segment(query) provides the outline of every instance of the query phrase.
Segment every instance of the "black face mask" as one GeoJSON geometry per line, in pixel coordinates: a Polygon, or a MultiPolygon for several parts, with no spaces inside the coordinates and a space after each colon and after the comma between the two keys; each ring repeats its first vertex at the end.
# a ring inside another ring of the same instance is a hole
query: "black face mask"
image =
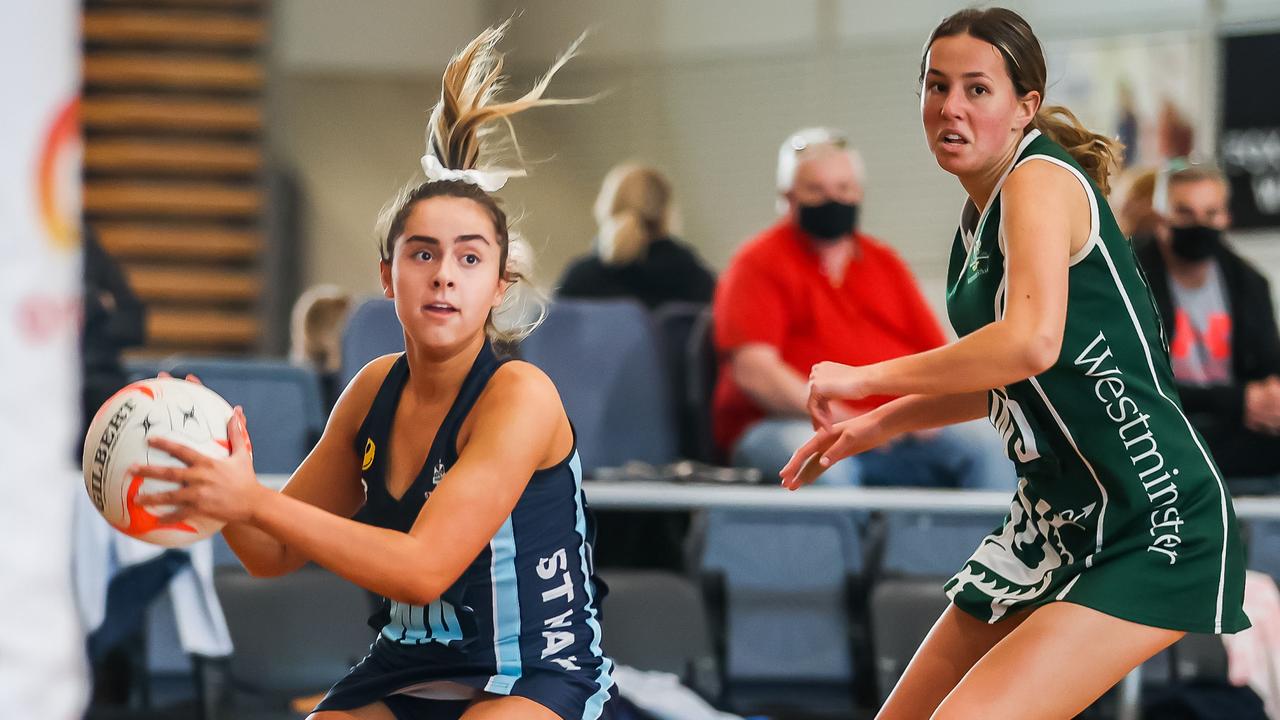
{"type": "Polygon", "coordinates": [[[1192,225],[1183,227],[1171,227],[1171,248],[1176,255],[1185,260],[1194,262],[1209,258],[1216,253],[1222,242],[1222,230],[1202,225],[1192,225]]]}
{"type": "Polygon", "coordinates": [[[858,210],[858,205],[842,203],[832,200],[819,205],[799,205],[797,221],[800,228],[816,240],[822,242],[832,242],[852,234],[856,226],[858,210]]]}

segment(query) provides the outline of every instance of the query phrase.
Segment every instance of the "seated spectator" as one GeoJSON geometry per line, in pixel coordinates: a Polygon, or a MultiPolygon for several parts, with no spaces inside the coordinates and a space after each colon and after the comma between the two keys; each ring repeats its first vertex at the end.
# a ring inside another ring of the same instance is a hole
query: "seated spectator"
{"type": "Polygon", "coordinates": [[[341,338],[352,303],[350,295],[339,287],[332,285],[317,285],[308,289],[299,298],[292,309],[290,359],[294,364],[312,368],[320,379],[322,395],[329,406],[335,401],[339,392],[338,377],[342,359],[341,338]]]}
{"type": "MultiPolygon", "coordinates": [[[[864,178],[862,161],[837,133],[824,128],[798,131],[783,144],[779,155],[778,188],[787,210],[783,218],[741,248],[723,273],[713,304],[715,344],[722,361],[713,406],[715,441],[734,463],[775,475],[812,432],[806,411],[808,374],[812,365],[825,359],[859,366],[942,346],[944,334],[920,293],[908,268],[892,250],[857,228],[864,178]]],[[[985,420],[907,437],[889,446],[842,461],[823,474],[821,481],[833,484],[948,486],[1012,490],[1015,474],[996,433],[985,420]]],[[[876,397],[840,406],[841,419],[873,409],[892,398],[876,397]]]]}
{"type": "Polygon", "coordinates": [[[665,177],[653,168],[634,165],[621,165],[611,170],[605,178],[594,208],[598,231],[594,253],[571,262],[560,281],[558,294],[563,297],[586,298],[634,298],[651,309],[669,301],[710,302],[714,286],[714,277],[690,248],[672,237],[673,207],[671,186],[665,177]]]}
{"type": "Polygon", "coordinates": [[[1184,410],[1208,443],[1219,468],[1228,477],[1252,477],[1280,474],[1280,340],[1268,280],[1224,241],[1224,233],[1230,227],[1229,186],[1221,172],[1211,167],[1195,165],[1164,174],[1156,192],[1156,208],[1161,216],[1153,240],[1140,245],[1137,253],[1164,322],[1175,379],[1184,410]]]}

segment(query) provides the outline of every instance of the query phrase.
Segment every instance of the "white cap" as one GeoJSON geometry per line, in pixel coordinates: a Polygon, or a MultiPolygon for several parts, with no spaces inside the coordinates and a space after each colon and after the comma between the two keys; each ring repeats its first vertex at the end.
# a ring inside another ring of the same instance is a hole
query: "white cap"
{"type": "Polygon", "coordinates": [[[779,193],[786,193],[791,189],[799,162],[799,155],[805,150],[816,147],[829,146],[846,152],[850,158],[857,178],[861,183],[865,178],[865,167],[859,153],[848,145],[847,136],[841,131],[827,127],[812,127],[798,130],[787,138],[779,148],[776,181],[776,186],[779,193]]]}

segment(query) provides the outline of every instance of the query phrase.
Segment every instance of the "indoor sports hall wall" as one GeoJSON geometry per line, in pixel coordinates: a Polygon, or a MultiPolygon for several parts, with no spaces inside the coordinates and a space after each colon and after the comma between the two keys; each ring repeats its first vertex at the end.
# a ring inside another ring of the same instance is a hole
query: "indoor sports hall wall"
{"type": "MultiPolygon", "coordinates": [[[[898,248],[918,275],[930,300],[940,309],[946,254],[963,196],[953,179],[939,171],[922,143],[916,94],[919,48],[935,20],[962,3],[927,0],[901,4],[887,17],[876,2],[815,0],[783,4],[729,2],[556,2],[554,14],[535,4],[514,19],[511,62],[528,83],[584,27],[593,30],[579,57],[557,78],[551,89],[559,96],[605,95],[589,106],[543,109],[520,118],[518,128],[533,180],[512,182],[502,193],[520,228],[539,250],[540,281],[550,284],[568,259],[587,250],[595,229],[589,210],[602,175],[616,162],[636,158],[652,162],[671,174],[683,212],[683,235],[714,265],[721,268],[739,243],[774,219],[773,176],[777,143],[802,124],[830,124],[847,129],[867,160],[868,180],[862,227],[898,248]]],[[[428,71],[482,26],[511,16],[521,4],[508,0],[466,4],[379,0],[368,5],[369,15],[354,15],[335,4],[286,0],[279,5],[276,154],[293,168],[303,190],[303,283],[333,282],[359,292],[377,290],[371,225],[382,202],[414,173],[423,147],[422,126],[439,87],[428,71]]],[[[1254,0],[1214,3],[1198,0],[1058,3],[1024,0],[1009,2],[1042,31],[1051,58],[1076,41],[1128,35],[1152,44],[1182,43],[1198,56],[1189,63],[1201,73],[1188,81],[1204,102],[1194,121],[1203,147],[1212,147],[1216,77],[1212,39],[1221,28],[1280,26],[1280,7],[1254,0]]],[[[1273,234],[1235,235],[1239,248],[1280,278],[1280,254],[1273,234]]],[[[1063,71],[1050,65],[1051,86],[1063,71]]]]}

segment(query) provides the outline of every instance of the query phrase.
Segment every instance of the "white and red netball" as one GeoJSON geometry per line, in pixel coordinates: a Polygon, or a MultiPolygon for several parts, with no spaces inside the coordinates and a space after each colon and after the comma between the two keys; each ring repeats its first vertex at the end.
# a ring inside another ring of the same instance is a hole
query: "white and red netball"
{"type": "Polygon", "coordinates": [[[133,383],[111,397],[97,412],[89,428],[84,444],[83,469],[86,488],[95,507],[113,527],[137,539],[168,547],[185,546],[216,533],[225,523],[195,516],[173,524],[159,521],[171,508],[164,506],[143,507],[135,501],[140,495],[176,489],[176,483],[126,474],[133,465],[182,466],[182,462],[147,444],[147,438],[158,437],[177,442],[214,457],[227,457],[230,451],[226,428],[233,411],[230,405],[216,393],[198,384],[177,379],[155,378],[133,383]]]}

